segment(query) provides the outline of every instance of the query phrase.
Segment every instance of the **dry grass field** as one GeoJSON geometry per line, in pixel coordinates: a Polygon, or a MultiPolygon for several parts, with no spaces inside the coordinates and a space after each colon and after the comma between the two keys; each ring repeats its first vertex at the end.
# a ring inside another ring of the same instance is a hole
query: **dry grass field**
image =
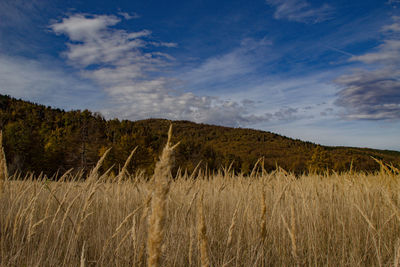
{"type": "Polygon", "coordinates": [[[371,174],[350,172],[341,174],[295,176],[282,170],[266,173],[262,171],[262,163],[258,165],[250,177],[235,175],[229,168],[209,176],[199,169],[193,176],[181,174],[176,177],[170,177],[173,147],[168,143],[156,167],[154,177],[149,180],[139,174],[128,174],[124,167],[117,177],[99,171],[102,159],[85,180],[79,175],[65,174],[59,182],[51,182],[42,177],[29,177],[23,181],[12,177],[1,180],[0,199],[0,266],[7,266],[349,266],[398,266],[400,261],[400,174],[396,168],[383,165],[380,173],[371,174]]]}

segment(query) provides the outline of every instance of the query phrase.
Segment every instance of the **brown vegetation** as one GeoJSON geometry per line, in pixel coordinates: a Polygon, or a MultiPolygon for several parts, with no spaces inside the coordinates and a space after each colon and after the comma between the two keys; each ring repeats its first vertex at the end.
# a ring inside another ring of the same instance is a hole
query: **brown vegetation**
{"type": "MultiPolygon", "coordinates": [[[[143,171],[150,178],[154,172],[155,165],[167,139],[167,133],[170,122],[162,119],[152,119],[134,122],[125,120],[105,120],[100,114],[87,111],[64,111],[27,102],[0,95],[0,129],[3,129],[5,149],[10,175],[18,171],[25,173],[30,172],[43,173],[56,179],[69,169],[88,171],[94,168],[98,159],[108,148],[112,148],[102,165],[102,170],[106,171],[114,165],[116,170],[122,167],[135,146],[137,148],[130,164],[124,168],[131,173],[143,171]]],[[[400,164],[400,152],[344,147],[328,147],[289,138],[269,132],[247,129],[225,127],[201,124],[185,121],[175,121],[174,126],[174,135],[173,142],[181,141],[175,152],[175,167],[171,170],[175,176],[179,168],[191,174],[197,165],[212,172],[232,164],[231,168],[237,173],[249,175],[259,159],[263,158],[264,169],[269,172],[275,170],[277,165],[299,175],[309,171],[322,173],[328,169],[340,172],[349,170],[351,165],[354,171],[379,171],[379,165],[369,156],[372,156],[385,162],[400,164]]]]}

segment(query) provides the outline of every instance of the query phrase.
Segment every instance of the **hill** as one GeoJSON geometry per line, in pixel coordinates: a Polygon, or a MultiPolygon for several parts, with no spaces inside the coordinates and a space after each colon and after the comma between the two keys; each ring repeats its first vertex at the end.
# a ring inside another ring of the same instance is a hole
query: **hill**
{"type": "MultiPolygon", "coordinates": [[[[96,163],[100,155],[110,147],[113,147],[103,167],[108,168],[115,164],[116,168],[122,165],[134,147],[138,146],[129,171],[143,170],[148,174],[152,173],[157,157],[166,140],[170,121],[163,119],[150,119],[138,121],[118,120],[119,119],[107,120],[99,113],[93,113],[87,110],[66,111],[15,99],[8,96],[0,95],[0,126],[3,130],[4,144],[10,171],[34,172],[52,175],[58,171],[62,172],[71,168],[88,170],[96,163]]],[[[379,165],[375,163],[371,156],[396,165],[400,165],[400,152],[393,151],[345,147],[328,147],[289,138],[269,132],[249,129],[233,128],[195,123],[187,121],[174,121],[174,141],[182,141],[175,153],[175,166],[191,172],[200,161],[203,168],[210,170],[216,170],[233,163],[232,168],[238,172],[249,173],[259,158],[264,158],[264,166],[267,171],[274,170],[278,165],[287,170],[300,173],[313,169],[319,171],[330,169],[337,171],[349,170],[351,163],[355,170],[372,171],[379,169],[379,165]]]]}

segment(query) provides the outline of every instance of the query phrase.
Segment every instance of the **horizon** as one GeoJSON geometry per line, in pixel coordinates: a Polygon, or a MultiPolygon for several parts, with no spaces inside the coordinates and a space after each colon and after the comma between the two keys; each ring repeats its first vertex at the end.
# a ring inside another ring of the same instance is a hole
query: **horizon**
{"type": "Polygon", "coordinates": [[[132,2],[120,0],[115,2],[73,1],[0,1],[0,93],[30,102],[65,110],[88,110],[101,113],[106,119],[116,118],[134,121],[153,118],[188,121],[213,125],[266,131],[292,138],[328,146],[340,146],[400,151],[400,9],[400,0],[379,1],[375,0],[349,2],[342,0],[259,0],[250,4],[244,1],[174,1],[166,3],[157,0],[132,2]]]}

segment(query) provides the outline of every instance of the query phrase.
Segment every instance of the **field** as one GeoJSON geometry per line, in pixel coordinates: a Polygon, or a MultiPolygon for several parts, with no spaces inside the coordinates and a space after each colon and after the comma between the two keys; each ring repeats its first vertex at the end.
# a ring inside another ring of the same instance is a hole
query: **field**
{"type": "Polygon", "coordinates": [[[139,173],[130,175],[124,167],[116,177],[99,171],[103,158],[87,177],[77,174],[66,173],[59,182],[53,182],[41,177],[30,176],[20,181],[15,176],[1,181],[0,198],[0,266],[274,266],[398,266],[400,261],[400,176],[398,169],[382,164],[381,172],[372,174],[347,172],[339,174],[334,173],[323,175],[311,174],[297,177],[280,169],[272,173],[263,172],[261,161],[250,176],[237,175],[227,168],[211,175],[199,169],[193,175],[179,174],[175,177],[169,176],[173,160],[173,147],[168,143],[156,167],[154,177],[150,180],[139,173]]]}

